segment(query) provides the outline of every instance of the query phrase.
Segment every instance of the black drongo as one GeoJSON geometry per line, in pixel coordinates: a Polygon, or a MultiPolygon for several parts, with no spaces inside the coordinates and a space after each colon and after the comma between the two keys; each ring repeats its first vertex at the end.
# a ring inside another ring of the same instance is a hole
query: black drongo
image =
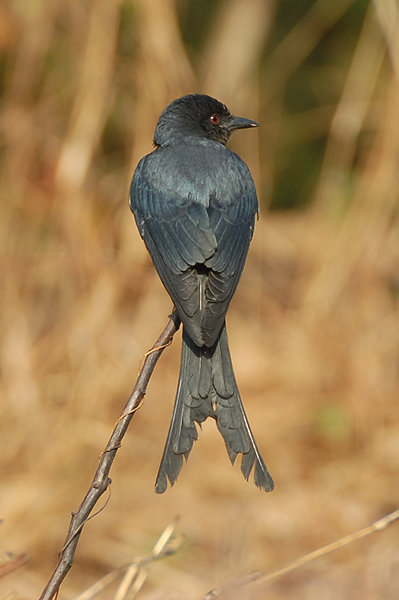
{"type": "Polygon", "coordinates": [[[139,230],[161,279],[173,301],[183,325],[183,340],[179,383],[170,428],[156,482],[156,492],[163,493],[167,488],[167,479],[173,486],[182,467],[183,457],[187,458],[198,435],[195,422],[199,424],[213,416],[224,439],[230,460],[233,464],[238,453],[242,454],[241,470],[247,480],[254,467],[254,482],[260,488],[271,492],[274,484],[255,442],[242,404],[232,368],[225,323],[225,316],[244,267],[258,209],[256,189],[248,167],[238,155],[226,147],[233,130],[258,126],[253,120],[232,116],[227,107],[215,99],[205,95],[193,94],[174,100],[161,114],[154,135],[155,150],[140,161],[135,171],[131,187],[130,204],[139,230]]]}

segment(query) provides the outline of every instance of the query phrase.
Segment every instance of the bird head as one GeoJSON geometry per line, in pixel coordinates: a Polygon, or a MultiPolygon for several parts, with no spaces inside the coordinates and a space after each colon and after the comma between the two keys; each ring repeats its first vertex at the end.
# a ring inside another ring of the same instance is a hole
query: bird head
{"type": "Polygon", "coordinates": [[[184,96],[173,101],[161,114],[154,135],[154,146],[162,147],[194,138],[211,139],[227,145],[233,130],[255,127],[259,126],[256,122],[245,118],[233,116],[225,105],[210,96],[198,94],[184,96]]]}

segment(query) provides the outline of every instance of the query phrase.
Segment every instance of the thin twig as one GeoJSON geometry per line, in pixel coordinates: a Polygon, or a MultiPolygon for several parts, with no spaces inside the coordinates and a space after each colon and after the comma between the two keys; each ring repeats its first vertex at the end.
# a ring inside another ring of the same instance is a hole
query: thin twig
{"type": "Polygon", "coordinates": [[[367,536],[377,531],[381,531],[393,522],[399,519],[399,509],[389,514],[365,528],[338,540],[330,544],[309,553],[292,562],[286,566],[266,575],[261,572],[254,573],[240,580],[231,583],[222,587],[213,589],[204,596],[203,600],[211,600],[222,595],[226,591],[256,581],[263,584],[288,573],[308,563],[313,560],[345,546],[357,540],[367,536]]]}
{"type": "Polygon", "coordinates": [[[161,354],[180,326],[180,320],[175,310],[166,327],[147,356],[138,377],[132,393],[121,415],[116,424],[106,447],[101,456],[95,475],[88,491],[77,512],[72,514],[69,530],[64,544],[60,554],[59,561],[54,572],[41,595],[40,600],[51,600],[58,591],[63,580],[72,566],[76,549],[82,529],[95,505],[104,492],[108,489],[111,482],[109,475],[112,464],[133,416],[137,409],[141,405],[150,377],[161,354]]]}

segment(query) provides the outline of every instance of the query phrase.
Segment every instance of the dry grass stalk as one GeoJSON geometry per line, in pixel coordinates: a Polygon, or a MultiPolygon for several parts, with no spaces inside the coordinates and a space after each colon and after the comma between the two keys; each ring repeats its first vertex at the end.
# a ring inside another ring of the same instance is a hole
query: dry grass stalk
{"type": "Polygon", "coordinates": [[[28,554],[24,553],[17,556],[9,558],[5,561],[2,561],[0,565],[0,577],[3,577],[25,565],[29,560],[28,554]]]}
{"type": "Polygon", "coordinates": [[[114,600],[132,600],[136,598],[146,579],[149,571],[154,562],[166,556],[170,556],[177,552],[184,541],[184,537],[181,535],[171,540],[171,537],[178,523],[179,519],[175,518],[166,528],[155,545],[152,551],[147,557],[135,559],[132,563],[117,569],[107,575],[97,582],[83,593],[74,599],[77,600],[90,600],[96,596],[113,582],[123,576],[123,578],[114,597],[114,600]]]}
{"type": "Polygon", "coordinates": [[[292,572],[292,571],[301,567],[316,559],[346,546],[375,532],[380,532],[399,519],[399,509],[375,522],[371,525],[353,534],[351,534],[332,543],[307,554],[294,561],[285,567],[268,574],[264,574],[261,572],[254,573],[244,578],[220,588],[212,590],[205,595],[203,600],[211,600],[217,597],[223,596],[225,592],[231,591],[253,582],[257,584],[262,585],[282,576],[292,572]]]}
{"type": "Polygon", "coordinates": [[[382,30],[384,34],[389,54],[397,81],[399,82],[399,42],[397,33],[399,26],[399,10],[395,0],[373,0],[373,5],[382,30]]]}
{"type": "Polygon", "coordinates": [[[370,5],[357,44],[340,99],[331,122],[330,131],[325,152],[323,165],[315,195],[315,204],[313,210],[322,210],[327,211],[327,220],[333,220],[342,218],[346,211],[347,193],[352,173],[354,160],[359,138],[363,128],[380,76],[385,50],[382,37],[377,23],[372,5],[370,5]]]}

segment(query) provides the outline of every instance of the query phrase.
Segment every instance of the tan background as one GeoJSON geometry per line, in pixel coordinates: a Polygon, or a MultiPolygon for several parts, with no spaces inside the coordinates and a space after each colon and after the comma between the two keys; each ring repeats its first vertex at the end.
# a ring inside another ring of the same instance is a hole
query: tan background
{"type": "MultiPolygon", "coordinates": [[[[0,580],[0,598],[37,599],[54,567],[67,530],[70,512],[77,508],[88,487],[101,452],[133,386],[140,359],[166,324],[171,305],[147,256],[127,204],[128,185],[138,159],[150,150],[157,117],[168,102],[185,92],[202,91],[216,96],[238,114],[260,121],[260,130],[236,134],[233,147],[246,159],[255,177],[263,209],[245,270],[229,314],[228,325],[233,360],[242,396],[257,440],[277,485],[272,495],[260,492],[231,466],[214,422],[207,422],[175,487],[160,497],[152,489],[167,432],[178,375],[180,334],[162,357],[153,376],[143,408],[137,413],[112,469],[112,496],[104,511],[84,528],[73,568],[62,587],[60,598],[74,598],[106,573],[150,551],[161,532],[177,513],[187,542],[176,556],[157,563],[139,597],[146,599],[200,599],[210,589],[259,569],[271,571],[321,546],[364,527],[398,507],[399,437],[399,253],[398,232],[399,157],[399,47],[397,41],[398,8],[394,0],[365,3],[316,1],[298,11],[297,3],[250,0],[198,4],[213,17],[197,24],[189,20],[188,2],[167,0],[94,0],[76,3],[63,0],[8,2],[0,8],[1,96],[0,246],[1,250],[0,451],[0,549],[3,554],[29,552],[29,564],[0,580]],[[303,208],[289,211],[268,211],[278,191],[279,169],[285,168],[295,184],[300,162],[291,161],[290,147],[298,142],[311,144],[320,139],[321,166],[308,191],[298,191],[303,208]],[[328,44],[329,58],[314,65],[308,77],[317,102],[307,110],[286,110],[290,82],[322,44],[328,44]],[[351,29],[344,59],[334,62],[337,26],[351,29]],[[280,40],[274,37],[282,12],[296,9],[280,40]],[[205,27],[201,46],[190,45],[187,36],[205,27]]],[[[399,594],[398,524],[390,528],[318,560],[267,586],[239,591],[241,598],[394,600],[399,594]]],[[[112,589],[100,597],[112,599],[112,589]]]]}

